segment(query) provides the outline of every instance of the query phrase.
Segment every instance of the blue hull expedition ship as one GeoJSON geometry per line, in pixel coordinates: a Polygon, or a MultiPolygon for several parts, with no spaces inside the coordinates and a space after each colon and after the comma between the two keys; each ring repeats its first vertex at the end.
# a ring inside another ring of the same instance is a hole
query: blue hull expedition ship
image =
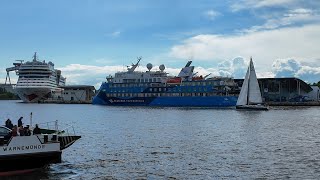
{"type": "Polygon", "coordinates": [[[134,71],[139,64],[141,58],[138,58],[138,62],[130,67],[128,67],[126,72],[117,72],[114,77],[110,76],[107,77],[107,82],[103,82],[97,94],[93,99],[92,103],[100,105],[145,106],[167,106],[190,107],[224,107],[235,106],[237,101],[236,91],[237,85],[232,78],[226,77],[219,77],[207,78],[210,74],[203,77],[201,76],[194,76],[198,73],[194,73],[194,66],[191,66],[192,61],[189,61],[181,70],[177,77],[168,76],[168,73],[164,72],[165,68],[165,65],[160,65],[158,71],[151,71],[152,67],[152,64],[147,64],[148,71],[144,72],[140,72],[134,71]]]}

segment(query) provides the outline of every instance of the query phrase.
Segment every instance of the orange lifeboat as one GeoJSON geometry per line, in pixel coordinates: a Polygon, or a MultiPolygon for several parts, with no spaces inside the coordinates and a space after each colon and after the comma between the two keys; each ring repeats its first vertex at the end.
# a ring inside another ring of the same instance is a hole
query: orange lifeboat
{"type": "Polygon", "coordinates": [[[173,77],[175,78],[171,78],[167,80],[167,84],[180,84],[181,82],[181,77],[173,77]]]}
{"type": "Polygon", "coordinates": [[[194,81],[198,81],[203,80],[205,79],[201,76],[194,76],[196,77],[192,77],[193,82],[194,81]]]}

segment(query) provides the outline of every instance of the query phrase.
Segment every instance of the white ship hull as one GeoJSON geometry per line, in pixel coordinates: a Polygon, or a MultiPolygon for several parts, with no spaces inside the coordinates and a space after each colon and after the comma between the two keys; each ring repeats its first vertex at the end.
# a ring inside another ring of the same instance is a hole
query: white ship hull
{"type": "Polygon", "coordinates": [[[49,96],[52,90],[52,88],[40,87],[33,87],[29,88],[15,88],[16,92],[22,101],[28,103],[36,103],[41,100],[47,99],[49,96]]]}

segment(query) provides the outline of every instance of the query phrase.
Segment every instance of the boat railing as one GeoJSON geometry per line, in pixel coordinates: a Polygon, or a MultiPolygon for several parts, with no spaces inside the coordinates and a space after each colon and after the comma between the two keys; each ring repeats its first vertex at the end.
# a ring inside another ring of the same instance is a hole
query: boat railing
{"type": "Polygon", "coordinates": [[[72,125],[70,125],[65,128],[59,131],[61,132],[58,133],[64,134],[69,136],[70,135],[76,135],[74,128],[72,125]]]}
{"type": "Polygon", "coordinates": [[[59,134],[74,135],[76,134],[73,126],[68,124],[62,123],[58,123],[58,120],[54,120],[56,121],[52,121],[41,123],[38,124],[39,128],[43,129],[52,130],[56,133],[59,134]],[[64,127],[62,130],[61,127],[64,127]]]}

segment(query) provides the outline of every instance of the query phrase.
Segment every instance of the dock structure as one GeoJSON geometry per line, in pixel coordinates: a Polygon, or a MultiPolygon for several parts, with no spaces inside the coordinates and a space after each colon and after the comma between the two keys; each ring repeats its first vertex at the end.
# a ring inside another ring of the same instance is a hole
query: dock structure
{"type": "Polygon", "coordinates": [[[270,106],[320,106],[320,101],[311,101],[307,102],[268,102],[267,104],[270,106]]]}

